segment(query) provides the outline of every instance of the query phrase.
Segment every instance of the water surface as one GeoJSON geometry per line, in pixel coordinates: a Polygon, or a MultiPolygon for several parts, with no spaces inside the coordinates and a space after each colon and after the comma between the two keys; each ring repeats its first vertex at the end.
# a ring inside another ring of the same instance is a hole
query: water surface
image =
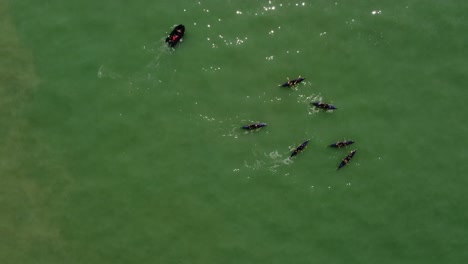
{"type": "Polygon", "coordinates": [[[0,2],[1,23],[0,98],[1,113],[0,186],[0,258],[9,263],[401,263],[462,263],[468,261],[466,187],[467,127],[462,118],[466,112],[466,41],[468,4],[462,1],[400,1],[384,3],[369,1],[152,1],[81,1],[74,3],[52,0],[44,2],[4,0],[0,2]],[[183,23],[186,27],[186,38],[172,51],[163,41],[174,26],[183,23]],[[327,101],[339,108],[333,112],[318,111],[310,106],[311,101],[327,101]],[[295,88],[279,88],[280,84],[299,75],[307,79],[295,88]],[[239,128],[250,122],[266,122],[269,126],[250,133],[239,128]],[[290,150],[310,138],[308,148],[295,158],[289,160],[290,150]],[[353,149],[359,149],[350,164],[337,172],[338,163],[353,149]],[[346,138],[357,143],[342,149],[331,149],[327,145],[346,138]]]}

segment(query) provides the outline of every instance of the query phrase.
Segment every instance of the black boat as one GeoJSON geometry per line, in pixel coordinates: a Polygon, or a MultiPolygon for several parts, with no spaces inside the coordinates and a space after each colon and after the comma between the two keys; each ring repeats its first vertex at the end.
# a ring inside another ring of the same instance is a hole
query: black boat
{"type": "Polygon", "coordinates": [[[265,123],[255,123],[251,124],[242,126],[242,129],[251,130],[257,129],[268,125],[265,123]]]}
{"type": "Polygon", "coordinates": [[[332,147],[338,147],[338,148],[346,146],[354,143],[354,141],[348,140],[347,141],[343,141],[337,142],[328,146],[332,147]]]}
{"type": "Polygon", "coordinates": [[[349,163],[349,162],[355,154],[357,150],[352,150],[342,161],[339,165],[337,169],[338,170],[349,163]]]}
{"type": "Polygon", "coordinates": [[[337,109],[336,107],[330,104],[328,104],[320,102],[314,102],[311,104],[318,108],[325,110],[333,110],[337,109]]]}
{"type": "Polygon", "coordinates": [[[281,85],[279,86],[284,87],[291,87],[296,85],[305,80],[305,78],[299,77],[298,78],[293,80],[289,80],[281,85]]]}
{"type": "Polygon", "coordinates": [[[298,154],[305,149],[309,141],[310,140],[307,140],[300,145],[294,149],[290,156],[291,159],[294,156],[298,154]]]}
{"type": "Polygon", "coordinates": [[[170,34],[166,39],[165,42],[168,43],[169,47],[175,47],[179,41],[183,38],[185,32],[185,28],[183,24],[176,26],[170,34]]]}

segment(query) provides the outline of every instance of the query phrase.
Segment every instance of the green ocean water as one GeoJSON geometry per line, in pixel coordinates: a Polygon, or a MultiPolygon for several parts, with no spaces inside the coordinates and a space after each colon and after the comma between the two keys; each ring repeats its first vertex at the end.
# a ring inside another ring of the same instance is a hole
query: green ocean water
{"type": "Polygon", "coordinates": [[[468,1],[411,0],[385,1],[212,1],[64,1],[0,0],[0,263],[464,263],[468,262],[467,126],[464,118],[467,113],[468,1]],[[186,25],[185,39],[173,50],[166,47],[164,39],[176,24],[186,25]],[[310,106],[311,101],[329,102],[339,108],[333,112],[318,111],[310,106]],[[277,85],[301,75],[307,79],[295,88],[281,88],[277,85]],[[252,122],[266,122],[268,127],[247,133],[239,127],[252,122]],[[310,138],[308,148],[290,161],[290,150],[310,138]],[[331,149],[327,145],[346,138],[357,142],[343,149],[331,149]],[[337,172],[338,163],[353,149],[359,150],[348,165],[337,172]]]}

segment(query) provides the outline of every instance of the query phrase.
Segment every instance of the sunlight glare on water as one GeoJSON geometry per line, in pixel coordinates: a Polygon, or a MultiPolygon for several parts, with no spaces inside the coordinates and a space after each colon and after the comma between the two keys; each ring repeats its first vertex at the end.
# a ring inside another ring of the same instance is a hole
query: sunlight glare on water
{"type": "Polygon", "coordinates": [[[468,7],[464,1],[408,1],[402,5],[393,2],[351,1],[211,1],[73,1],[0,1],[3,56],[0,62],[1,121],[0,175],[0,207],[3,244],[0,248],[0,259],[7,263],[146,263],[150,259],[158,263],[467,263],[468,231],[466,220],[467,151],[462,147],[454,148],[454,140],[463,147],[468,129],[464,123],[467,61],[465,57],[468,23],[464,18],[468,7]],[[185,25],[185,35],[173,49],[164,42],[176,25],[185,25]],[[313,101],[333,104],[337,110],[323,110],[312,105],[313,101]],[[355,148],[358,152],[343,168],[336,168],[355,148]],[[308,139],[307,147],[290,159],[292,151],[308,139]],[[356,142],[341,148],[329,146],[345,139],[356,142]],[[267,123],[261,128],[248,130],[241,127],[255,123],[267,123]],[[290,87],[281,85],[299,77],[306,79],[290,87]]]}

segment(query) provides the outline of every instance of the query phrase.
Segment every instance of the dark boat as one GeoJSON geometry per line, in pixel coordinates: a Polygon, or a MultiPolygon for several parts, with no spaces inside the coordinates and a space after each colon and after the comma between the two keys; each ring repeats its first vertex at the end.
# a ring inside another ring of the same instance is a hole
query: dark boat
{"type": "Polygon", "coordinates": [[[298,78],[293,80],[289,80],[281,85],[279,86],[284,87],[291,87],[296,85],[304,80],[305,80],[305,78],[299,77],[298,78]]]}
{"type": "Polygon", "coordinates": [[[294,156],[298,154],[305,149],[309,141],[310,140],[307,140],[300,145],[294,149],[290,156],[291,159],[294,156]]]}
{"type": "Polygon", "coordinates": [[[338,147],[338,148],[346,146],[354,143],[354,141],[348,140],[347,141],[343,141],[337,142],[335,143],[330,145],[330,147],[338,147]]]}
{"type": "Polygon", "coordinates": [[[257,129],[268,125],[265,123],[254,123],[252,124],[242,126],[242,128],[248,130],[252,130],[257,129]]]}
{"type": "Polygon", "coordinates": [[[319,102],[314,102],[311,104],[318,108],[325,110],[333,110],[337,109],[336,107],[330,104],[323,103],[319,102]]]}
{"type": "Polygon", "coordinates": [[[166,39],[165,42],[171,47],[175,47],[179,41],[183,38],[185,32],[185,28],[183,24],[176,26],[170,34],[166,39]]]}
{"type": "Polygon", "coordinates": [[[357,150],[352,150],[342,161],[339,165],[337,169],[338,170],[349,163],[349,162],[355,154],[357,150]]]}

